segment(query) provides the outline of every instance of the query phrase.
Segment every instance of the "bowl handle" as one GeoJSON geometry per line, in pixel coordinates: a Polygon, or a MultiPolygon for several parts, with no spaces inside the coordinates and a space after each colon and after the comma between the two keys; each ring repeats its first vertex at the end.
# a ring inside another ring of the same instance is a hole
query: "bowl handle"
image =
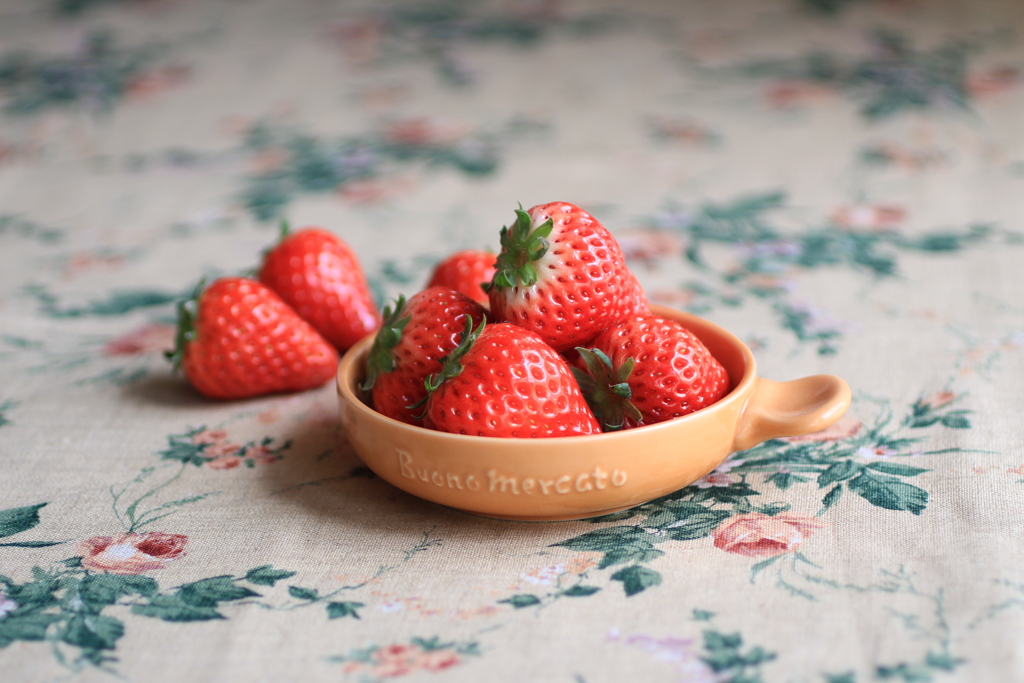
{"type": "Polygon", "coordinates": [[[734,444],[734,450],[745,450],[773,438],[804,435],[822,430],[831,425],[845,413],[851,402],[851,391],[846,382],[837,376],[822,374],[785,382],[777,382],[758,377],[752,394],[743,411],[734,444]]]}

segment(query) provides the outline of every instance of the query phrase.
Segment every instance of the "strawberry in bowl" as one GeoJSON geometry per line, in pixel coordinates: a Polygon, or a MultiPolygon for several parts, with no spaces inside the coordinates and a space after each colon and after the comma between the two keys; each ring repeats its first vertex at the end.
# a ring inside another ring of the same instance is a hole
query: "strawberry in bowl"
{"type": "Polygon", "coordinates": [[[516,221],[500,232],[501,250],[496,263],[496,271],[487,289],[493,316],[496,321],[514,324],[535,332],[556,351],[563,352],[589,343],[603,331],[631,316],[649,312],[647,298],[635,276],[627,268],[623,254],[611,233],[595,218],[580,208],[566,202],[554,202],[516,211],[516,221]]]}
{"type": "Polygon", "coordinates": [[[728,392],[729,376],[721,364],[692,332],[676,321],[651,315],[634,317],[605,331],[595,339],[590,349],[580,347],[578,365],[573,372],[604,430],[614,430],[653,424],[680,417],[714,404],[728,392]]]}
{"type": "Polygon", "coordinates": [[[484,308],[464,294],[443,286],[432,286],[418,293],[407,302],[400,296],[393,306],[385,309],[385,320],[375,337],[367,359],[366,377],[361,388],[371,393],[372,403],[378,411],[387,416],[409,424],[422,425],[422,410],[416,409],[427,397],[426,378],[442,370],[442,361],[459,346],[464,328],[468,325],[483,323],[487,314],[484,308]]]}
{"type": "Polygon", "coordinates": [[[425,424],[440,431],[481,436],[521,438],[562,437],[600,433],[600,426],[591,412],[568,365],[562,357],[533,332],[507,323],[481,324],[474,330],[468,320],[467,325],[458,347],[444,359],[442,369],[427,379],[425,424]]]}
{"type": "Polygon", "coordinates": [[[489,298],[482,286],[492,281],[495,271],[496,254],[488,251],[474,250],[463,250],[450,255],[435,266],[427,286],[442,286],[451,288],[468,296],[475,301],[484,305],[489,305],[489,298]]]}

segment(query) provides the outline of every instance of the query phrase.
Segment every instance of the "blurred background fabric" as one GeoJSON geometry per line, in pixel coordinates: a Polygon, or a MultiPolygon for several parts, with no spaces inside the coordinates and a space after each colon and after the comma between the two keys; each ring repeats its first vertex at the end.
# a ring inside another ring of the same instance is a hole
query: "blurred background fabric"
{"type": "Polygon", "coordinates": [[[0,677],[4,681],[603,681],[1024,681],[1024,212],[1024,5],[1013,0],[869,0],[374,2],[302,0],[3,0],[0,13],[0,677]],[[772,441],[738,454],[695,485],[627,512],[573,523],[516,523],[473,517],[416,499],[384,483],[360,463],[339,432],[335,388],[230,403],[203,400],[161,356],[173,343],[174,304],[205,278],[252,271],[282,221],[328,228],[356,249],[380,303],[421,289],[436,261],[462,248],[498,248],[498,232],[518,208],[552,201],[578,203],[612,230],[653,302],[698,313],[736,333],[755,351],[761,376],[782,381],[825,371],[847,379],[855,396],[849,414],[824,433],[772,441]]]}

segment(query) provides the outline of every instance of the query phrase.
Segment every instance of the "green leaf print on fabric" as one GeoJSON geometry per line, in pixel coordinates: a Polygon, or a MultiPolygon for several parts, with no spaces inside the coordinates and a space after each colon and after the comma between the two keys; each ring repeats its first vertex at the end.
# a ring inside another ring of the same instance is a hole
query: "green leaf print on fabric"
{"type": "Polygon", "coordinates": [[[445,83],[455,86],[467,86],[476,82],[477,68],[463,61],[459,54],[461,48],[474,44],[506,43],[515,46],[533,46],[555,34],[584,38],[613,30],[627,22],[627,17],[604,14],[569,16],[559,11],[504,11],[482,14],[477,5],[449,0],[436,1],[409,6],[390,3],[380,8],[370,17],[353,18],[337,28],[337,35],[343,51],[362,62],[374,60],[385,64],[412,59],[421,63],[432,64],[445,83]],[[376,38],[372,44],[360,42],[361,28],[368,24],[374,26],[376,38]]]}
{"type": "MultiPolygon", "coordinates": [[[[613,569],[608,580],[621,583],[627,598],[661,584],[661,574],[647,566],[666,554],[656,546],[671,541],[684,542],[712,537],[714,546],[728,553],[761,558],[751,569],[751,580],[786,558],[793,562],[816,566],[797,549],[827,523],[820,519],[848,492],[877,509],[921,515],[929,502],[928,490],[906,481],[931,471],[927,468],[908,464],[902,459],[962,452],[959,448],[927,450],[921,444],[930,437],[910,435],[922,429],[950,428],[942,418],[961,396],[949,390],[915,400],[899,420],[887,400],[860,397],[857,404],[876,411],[871,422],[862,422],[849,414],[827,430],[805,436],[772,440],[734,455],[709,475],[690,486],[631,509],[591,519],[590,523],[629,522],[588,531],[550,545],[575,552],[600,554],[594,565],[598,570],[613,569]],[[792,513],[790,502],[762,500],[770,491],[788,492],[799,486],[812,486],[822,491],[822,503],[816,517],[792,513]]],[[[565,594],[562,587],[545,593],[523,592],[497,602],[517,608],[544,607],[565,594]]],[[[776,584],[794,594],[809,597],[806,591],[781,578],[776,584]]],[[[956,416],[968,421],[971,410],[959,409],[956,416]]],[[[581,571],[576,580],[582,583],[587,573],[581,571]]]]}
{"type": "Polygon", "coordinates": [[[742,652],[743,638],[739,633],[725,634],[712,630],[704,630],[703,635],[703,645],[705,653],[700,659],[718,675],[720,680],[732,683],[762,681],[759,669],[761,665],[776,658],[776,654],[768,652],[759,647],[753,647],[746,652],[742,652]]]}
{"type": "Polygon", "coordinates": [[[657,572],[648,568],[638,565],[632,565],[618,571],[611,575],[611,580],[621,582],[626,595],[630,597],[645,590],[650,587],[660,585],[662,581],[662,576],[657,572]]]}
{"type": "Polygon", "coordinates": [[[565,597],[587,597],[593,595],[601,590],[598,586],[586,586],[577,584],[566,590],[560,594],[565,597]]]}
{"type": "Polygon", "coordinates": [[[156,60],[159,52],[155,46],[121,47],[108,33],[94,33],[88,36],[77,53],[66,56],[42,56],[27,52],[12,52],[0,57],[0,92],[6,96],[6,112],[13,114],[32,114],[49,108],[75,106],[98,112],[108,111],[121,99],[156,60]]]}
{"type": "Polygon", "coordinates": [[[0,402],[0,427],[11,424],[11,421],[7,413],[13,410],[19,405],[15,400],[7,399],[0,402]]]}
{"type": "MultiPolygon", "coordinates": [[[[48,504],[46,503],[0,510],[0,538],[5,538],[33,528],[39,524],[39,510],[48,504]]],[[[11,541],[7,542],[0,542],[0,547],[42,548],[61,544],[67,541],[11,541]]]]}
{"type": "Polygon", "coordinates": [[[131,609],[132,613],[173,622],[194,621],[202,621],[227,618],[217,610],[221,603],[230,603],[262,595],[240,584],[240,579],[229,576],[216,576],[186,584],[170,592],[149,596],[147,600],[133,605],[131,609]]]}
{"type": "Polygon", "coordinates": [[[968,417],[971,411],[960,409],[954,410],[950,408],[951,404],[964,397],[947,390],[928,397],[919,398],[913,405],[911,414],[906,417],[903,423],[907,426],[913,428],[926,428],[940,422],[945,427],[956,429],[967,429],[972,426],[968,417]]]}
{"type": "Polygon", "coordinates": [[[642,562],[652,560],[664,554],[654,548],[647,531],[641,528],[632,526],[619,526],[596,530],[553,545],[567,548],[571,550],[600,552],[604,554],[598,568],[603,568],[631,561],[642,562]]]}
{"type": "Polygon", "coordinates": [[[246,573],[245,580],[256,585],[274,586],[276,582],[294,576],[296,572],[278,569],[276,569],[271,565],[262,565],[251,570],[246,573]]]}
{"type": "MultiPolygon", "coordinates": [[[[265,563],[241,575],[219,574],[162,590],[158,581],[146,574],[183,559],[188,539],[185,535],[132,530],[132,520],[157,519],[171,513],[149,514],[166,508],[166,503],[141,514],[142,504],[177,481],[187,466],[182,462],[172,477],[161,482],[152,479],[158,468],[147,468],[119,491],[111,487],[115,514],[128,531],[115,536],[95,536],[79,543],[80,554],[55,563],[48,569],[33,567],[30,579],[20,582],[0,573],[0,649],[17,642],[47,641],[57,662],[75,672],[90,665],[113,672],[114,653],[133,616],[157,619],[174,624],[228,619],[227,607],[255,604],[268,611],[290,611],[323,603],[327,620],[350,617],[358,621],[364,603],[337,599],[363,589],[381,576],[400,567],[421,552],[441,544],[428,529],[397,563],[382,566],[364,581],[327,590],[295,586],[274,590],[277,583],[297,574],[265,563]],[[273,598],[252,587],[262,587],[289,595],[287,599],[273,598]],[[129,492],[137,497],[122,510],[123,500],[129,492]]],[[[0,532],[6,537],[37,527],[43,503],[0,511],[0,532]]],[[[452,649],[448,645],[432,638],[414,643],[424,651],[452,649]]],[[[200,501],[204,495],[179,498],[174,504],[200,501]]],[[[454,650],[460,654],[470,654],[475,646],[454,650]]]]}
{"type": "Polygon", "coordinates": [[[763,665],[776,659],[777,655],[757,646],[745,648],[743,636],[739,633],[724,633],[713,626],[714,614],[703,610],[694,609],[694,614],[701,616],[693,621],[706,625],[698,638],[688,637],[653,637],[646,635],[624,635],[615,630],[609,634],[608,641],[636,647],[652,656],[656,661],[672,665],[681,681],[710,681],[734,683],[763,683],[762,670],[763,665]]]}
{"type": "Polygon", "coordinates": [[[23,291],[38,302],[41,313],[50,318],[110,317],[126,315],[137,310],[168,305],[187,297],[189,293],[176,293],[148,289],[116,291],[112,293],[105,299],[95,300],[83,306],[62,307],[58,298],[42,285],[33,284],[25,287],[23,291]]]}
{"type": "Polygon", "coordinates": [[[295,586],[289,586],[288,589],[289,595],[294,598],[301,600],[315,601],[320,597],[318,591],[313,589],[295,586]]]}
{"type": "Polygon", "coordinates": [[[862,471],[859,475],[850,480],[847,485],[848,489],[858,494],[871,503],[879,507],[897,511],[906,510],[918,515],[925,509],[928,499],[928,493],[920,488],[892,477],[874,475],[867,471],[862,471]]]}
{"type": "Polygon", "coordinates": [[[5,537],[13,535],[32,528],[39,524],[39,510],[47,505],[47,503],[40,503],[40,504],[0,510],[0,537],[5,537]]]}
{"type": "Polygon", "coordinates": [[[123,4],[138,3],[140,0],[53,0],[52,4],[55,12],[59,14],[72,17],[76,17],[95,7],[114,4],[123,4]]]}
{"type": "Polygon", "coordinates": [[[856,683],[856,672],[844,672],[842,673],[829,673],[823,674],[824,679],[824,683],[856,683]]]}
{"type": "Polygon", "coordinates": [[[953,659],[945,655],[928,652],[922,661],[917,663],[908,663],[904,662],[894,666],[879,666],[876,670],[876,677],[883,680],[892,679],[902,680],[906,683],[926,683],[934,680],[935,674],[952,672],[965,661],[961,659],[953,659]]]}
{"type": "Polygon", "coordinates": [[[799,5],[809,12],[829,17],[835,17],[841,14],[850,6],[868,1],[866,0],[801,0],[799,5]]]}
{"type": "Polygon", "coordinates": [[[707,203],[692,210],[676,205],[647,222],[654,233],[666,233],[680,240],[682,253],[703,278],[685,283],[686,310],[701,315],[720,307],[737,307],[749,301],[762,301],[770,307],[782,328],[790,331],[799,342],[815,346],[820,355],[834,354],[843,335],[843,325],[796,298],[793,291],[798,275],[821,269],[845,268],[881,279],[899,276],[899,252],[925,253],[954,252],[999,238],[1010,243],[1010,234],[987,225],[973,225],[961,230],[944,229],[908,236],[894,230],[859,225],[858,219],[837,215],[820,224],[797,231],[782,228],[771,215],[786,208],[786,193],[768,192],[740,197],[724,204],[707,203]],[[729,256],[727,266],[711,254],[729,256]]]}
{"type": "Polygon", "coordinates": [[[948,406],[961,397],[947,390],[926,398],[917,399],[898,422],[888,401],[866,398],[861,401],[876,405],[877,412],[872,423],[865,424],[849,416],[824,432],[790,439],[774,439],[736,455],[717,471],[721,479],[712,474],[710,481],[728,482],[733,477],[755,472],[769,473],[766,481],[782,491],[797,483],[815,482],[820,489],[828,489],[822,500],[821,514],[834,505],[846,490],[881,508],[921,514],[927,506],[928,492],[904,479],[924,474],[929,469],[897,462],[892,459],[963,452],[960,448],[925,450],[920,445],[928,437],[907,435],[905,431],[939,427],[958,429],[970,428],[969,416],[972,411],[964,409],[949,411],[948,406]]]}
{"type": "Polygon", "coordinates": [[[153,466],[142,469],[139,474],[118,490],[112,485],[109,490],[112,497],[112,510],[114,515],[128,534],[134,534],[144,528],[179,511],[182,507],[202,500],[218,493],[212,492],[191,495],[146,507],[155,502],[152,498],[179,480],[184,471],[186,463],[182,463],[179,467],[167,466],[153,466]],[[169,472],[171,476],[159,483],[159,475],[169,472]],[[135,499],[125,500],[131,495],[135,495],[135,499]]]}
{"type": "Polygon", "coordinates": [[[429,167],[448,167],[471,176],[489,175],[498,167],[499,140],[502,133],[459,134],[453,138],[437,130],[426,119],[395,123],[374,133],[352,138],[328,139],[285,128],[262,124],[254,125],[247,134],[243,148],[248,154],[271,160],[264,170],[246,180],[242,202],[259,221],[276,220],[297,196],[304,194],[320,194],[348,189],[355,192],[355,182],[381,179],[396,165],[420,164],[429,167]]]}
{"type": "MultiPolygon", "coordinates": [[[[16,359],[16,367],[26,374],[46,373],[73,387],[87,387],[104,384],[123,387],[136,382],[150,374],[159,356],[161,361],[163,352],[173,347],[173,325],[155,322],[143,322],[127,333],[113,334],[77,333],[69,332],[58,335],[40,335],[36,338],[0,334],[0,361],[16,359]],[[115,362],[118,367],[110,367],[115,362]]],[[[4,404],[0,401],[0,418],[4,404]]],[[[159,363],[161,369],[166,365],[159,363]]]]}
{"type": "Polygon", "coordinates": [[[520,609],[541,604],[541,598],[532,594],[518,594],[507,599],[499,600],[499,604],[508,604],[516,609],[520,609]]]}
{"type": "Polygon", "coordinates": [[[18,583],[6,577],[0,577],[3,587],[0,598],[5,614],[0,621],[0,648],[18,641],[50,641],[56,656],[74,670],[85,664],[101,666],[114,660],[106,652],[113,650],[124,632],[124,625],[119,619],[102,613],[104,609],[121,599],[153,593],[156,583],[138,576],[129,578],[113,575],[92,575],[75,568],[55,569],[48,572],[36,566],[29,581],[18,583]],[[60,651],[68,645],[78,653],[76,658],[68,663],[60,651]]]}
{"type": "Polygon", "coordinates": [[[349,617],[356,619],[362,619],[358,613],[358,609],[364,606],[364,603],[354,602],[328,602],[326,606],[327,615],[329,619],[335,619],[349,617]]]}
{"type": "Polygon", "coordinates": [[[0,236],[9,235],[15,235],[26,239],[30,239],[48,245],[57,244],[65,238],[65,231],[43,225],[24,218],[16,214],[0,214],[0,236]]]}
{"type": "Polygon", "coordinates": [[[870,34],[873,53],[868,57],[852,58],[825,51],[817,51],[801,58],[761,62],[746,66],[741,70],[748,76],[760,78],[770,77],[790,82],[805,83],[836,89],[861,105],[860,114],[868,120],[879,120],[903,113],[944,108],[969,112],[973,96],[969,83],[970,60],[985,47],[978,41],[953,40],[932,49],[915,49],[906,35],[890,30],[877,30],[870,34]]]}

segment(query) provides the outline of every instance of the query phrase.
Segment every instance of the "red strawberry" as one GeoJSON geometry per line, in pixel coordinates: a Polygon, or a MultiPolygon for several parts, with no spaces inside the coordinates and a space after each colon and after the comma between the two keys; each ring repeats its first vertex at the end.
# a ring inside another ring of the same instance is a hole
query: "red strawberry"
{"type": "Polygon", "coordinates": [[[446,287],[430,287],[415,295],[407,302],[400,296],[393,309],[385,307],[385,320],[377,335],[367,360],[367,378],[363,385],[364,390],[372,390],[373,405],[377,411],[389,417],[411,424],[422,425],[422,419],[416,417],[422,409],[409,410],[409,406],[422,402],[427,393],[424,382],[427,377],[442,370],[441,360],[458,347],[465,326],[485,321],[486,311],[482,306],[463,294],[446,287]]]}
{"type": "Polygon", "coordinates": [[[176,350],[168,355],[197,390],[208,397],[226,399],[251,397],[270,393],[301,391],[322,385],[333,378],[339,361],[337,351],[275,293],[257,281],[233,276],[216,280],[192,300],[180,303],[176,350]]]}
{"type": "Polygon", "coordinates": [[[600,429],[565,361],[537,335],[518,326],[499,323],[479,326],[474,331],[468,326],[459,347],[445,359],[442,370],[428,379],[430,393],[427,399],[425,425],[446,432],[484,436],[524,438],[571,436],[600,433],[600,429]]]}
{"type": "Polygon", "coordinates": [[[489,302],[488,296],[481,284],[490,282],[495,272],[496,255],[488,251],[466,250],[453,254],[437,265],[427,286],[445,286],[460,292],[486,306],[489,302]]]}
{"type": "Polygon", "coordinates": [[[586,212],[571,204],[558,202],[533,207],[530,211],[516,210],[517,222],[501,231],[502,250],[498,257],[495,275],[488,288],[492,312],[496,320],[513,323],[534,331],[558,352],[587,344],[603,331],[633,315],[649,313],[646,297],[637,281],[627,267],[622,252],[614,238],[602,224],[586,212]]]}
{"type": "Polygon", "coordinates": [[[380,326],[380,317],[357,257],[346,243],[328,231],[318,228],[305,228],[289,235],[285,224],[285,236],[265,257],[258,279],[274,291],[341,352],[345,350],[380,326]]]}
{"type": "Polygon", "coordinates": [[[594,340],[592,349],[580,348],[580,367],[573,370],[595,414],[606,431],[657,423],[690,413],[710,405],[722,398],[729,391],[729,379],[726,371],[694,334],[677,322],[654,316],[638,316],[606,331],[594,340]]]}

